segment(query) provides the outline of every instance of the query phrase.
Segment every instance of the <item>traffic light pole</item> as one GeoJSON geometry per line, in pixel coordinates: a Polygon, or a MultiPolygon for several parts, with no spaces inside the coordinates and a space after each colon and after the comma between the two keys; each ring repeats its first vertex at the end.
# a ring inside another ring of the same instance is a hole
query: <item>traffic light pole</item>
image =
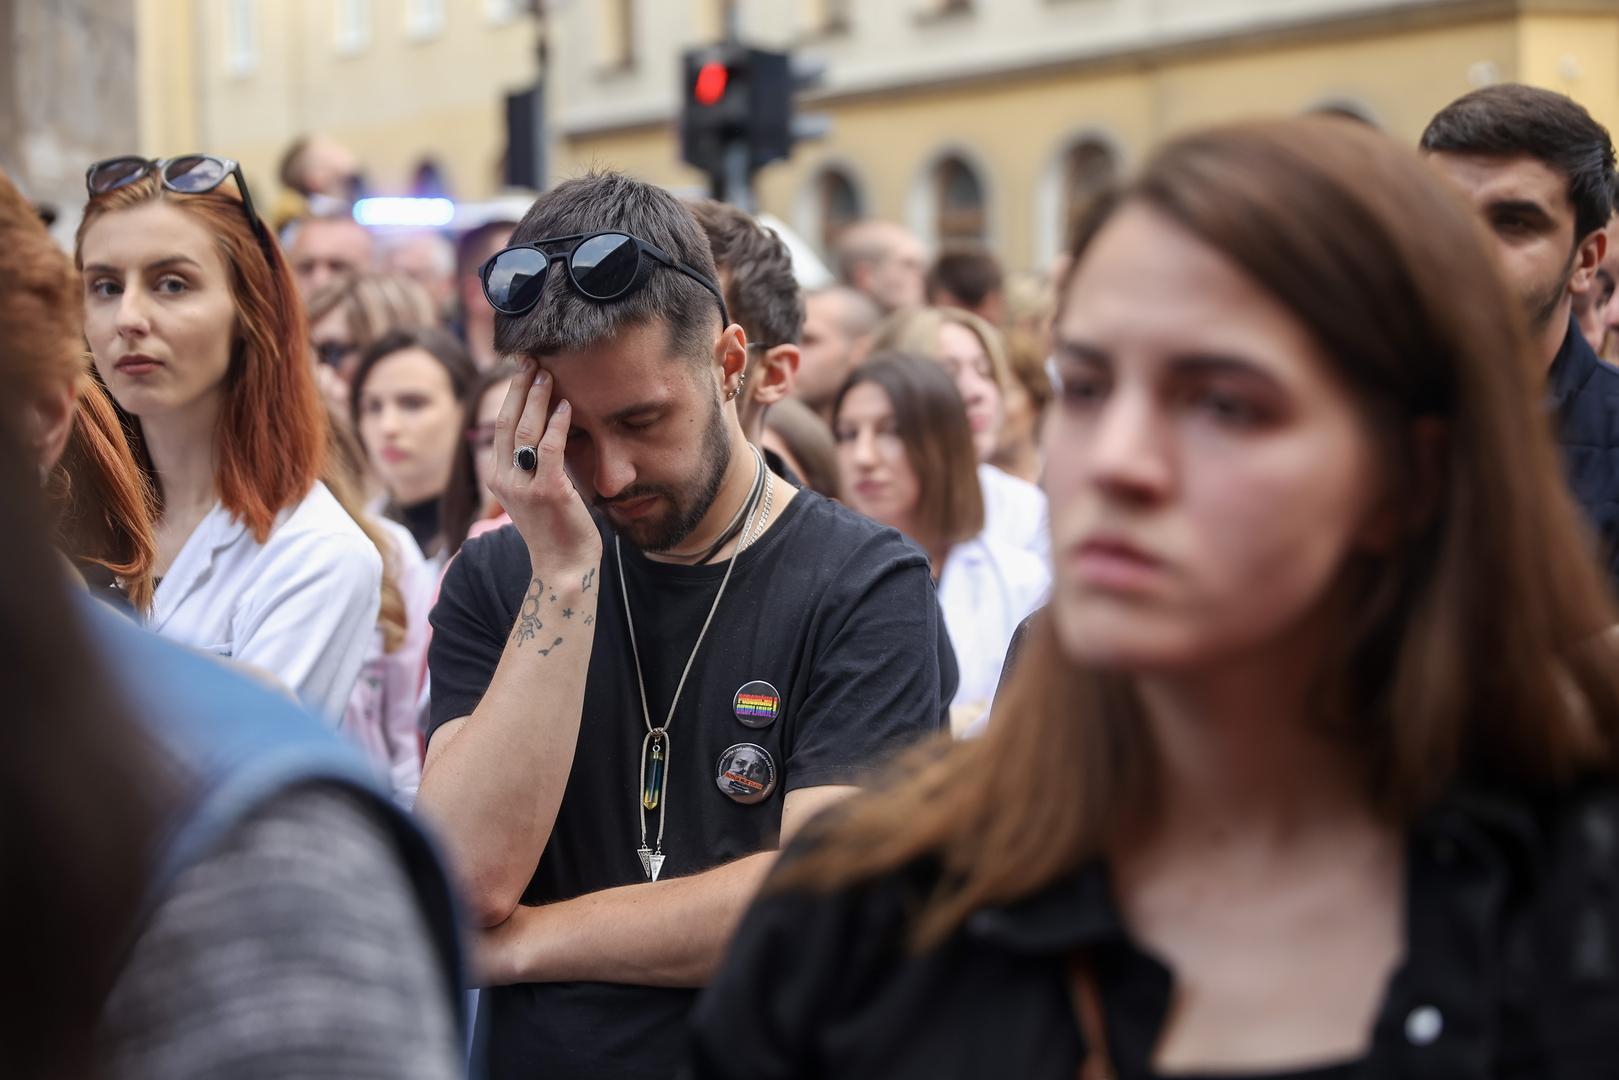
{"type": "MultiPolygon", "coordinates": [[[[722,174],[718,178],[718,190],[712,193],[717,199],[735,206],[747,213],[756,212],[756,202],[752,186],[752,170],[750,162],[750,146],[743,140],[733,140],[725,148],[722,174]]],[[[741,41],[739,7],[735,0],[726,0],[723,12],[723,33],[725,42],[735,45],[741,41]]]]}

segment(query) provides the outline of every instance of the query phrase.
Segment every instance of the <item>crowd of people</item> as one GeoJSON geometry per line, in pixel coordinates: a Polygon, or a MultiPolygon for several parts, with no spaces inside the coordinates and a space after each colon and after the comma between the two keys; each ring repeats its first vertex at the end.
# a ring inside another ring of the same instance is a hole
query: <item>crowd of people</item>
{"type": "Polygon", "coordinates": [[[18,518],[0,537],[16,748],[0,765],[0,903],[25,934],[0,1051],[19,1076],[1069,1076],[1266,1078],[1609,1076],[1619,1020],[1619,289],[1619,174],[1609,133],[1566,96],[1501,84],[1442,109],[1414,149],[1341,115],[1248,122],[1179,135],[1091,208],[1049,276],[1008,274],[991,251],[928,249],[896,223],[859,221],[837,239],[835,285],[803,290],[787,243],[748,213],[602,170],[559,183],[521,217],[463,231],[375,234],[348,213],[361,163],[329,138],[299,140],[281,169],[287,196],[263,219],[236,162],[209,154],[96,162],[72,254],[58,251],[20,192],[0,175],[0,490],[18,518]]]}

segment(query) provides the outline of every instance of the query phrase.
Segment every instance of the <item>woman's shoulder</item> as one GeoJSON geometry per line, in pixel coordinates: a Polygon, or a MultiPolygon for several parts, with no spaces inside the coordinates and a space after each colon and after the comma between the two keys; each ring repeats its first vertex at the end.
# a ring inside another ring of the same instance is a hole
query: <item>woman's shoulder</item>
{"type": "Polygon", "coordinates": [[[381,556],[375,546],[358,524],[323,483],[317,480],[301,500],[283,511],[264,546],[268,548],[306,550],[313,546],[331,552],[335,558],[343,555],[364,557],[368,553],[380,572],[381,556]]]}

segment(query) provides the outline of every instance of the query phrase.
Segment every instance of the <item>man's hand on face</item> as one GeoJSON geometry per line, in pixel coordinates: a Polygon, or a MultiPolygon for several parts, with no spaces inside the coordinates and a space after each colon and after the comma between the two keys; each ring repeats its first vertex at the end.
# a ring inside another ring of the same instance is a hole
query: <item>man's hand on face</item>
{"type": "Polygon", "coordinates": [[[564,469],[564,453],[572,415],[569,403],[563,399],[551,408],[554,379],[531,359],[525,360],[513,379],[495,421],[494,472],[490,485],[527,544],[533,567],[554,574],[564,571],[586,572],[600,566],[601,538],[584,502],[564,469]],[[533,448],[534,470],[521,469],[513,459],[518,448],[533,448]]]}

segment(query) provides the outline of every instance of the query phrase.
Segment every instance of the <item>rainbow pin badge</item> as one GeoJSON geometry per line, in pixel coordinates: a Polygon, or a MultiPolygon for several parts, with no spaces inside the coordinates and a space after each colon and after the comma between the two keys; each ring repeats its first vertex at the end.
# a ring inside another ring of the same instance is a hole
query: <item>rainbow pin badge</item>
{"type": "Polygon", "coordinates": [[[773,723],[779,714],[781,701],[779,693],[771,683],[759,679],[745,684],[736,692],[733,701],[733,711],[738,721],[749,728],[763,728],[773,723]]]}

